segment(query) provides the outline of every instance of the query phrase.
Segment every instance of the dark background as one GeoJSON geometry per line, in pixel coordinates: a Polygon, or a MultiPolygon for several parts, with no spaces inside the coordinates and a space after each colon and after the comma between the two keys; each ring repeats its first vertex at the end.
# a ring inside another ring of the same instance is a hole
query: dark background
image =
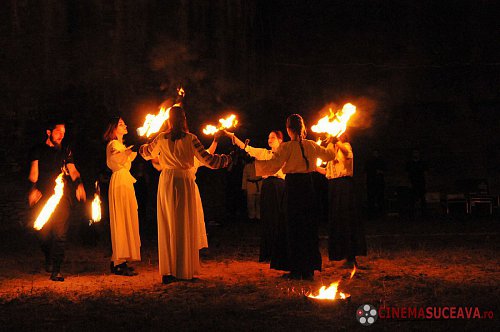
{"type": "MultiPolygon", "coordinates": [[[[456,190],[456,180],[467,178],[487,178],[491,191],[498,193],[500,187],[499,128],[500,33],[497,1],[397,1],[383,0],[361,1],[281,1],[259,0],[208,1],[172,0],[89,0],[79,1],[47,0],[43,1],[5,0],[0,11],[0,131],[0,158],[2,178],[14,174],[23,181],[28,170],[26,151],[32,145],[45,139],[42,122],[60,114],[68,120],[66,140],[73,144],[78,159],[77,164],[86,182],[92,183],[105,157],[101,136],[107,119],[113,114],[122,114],[130,128],[129,142],[137,142],[132,132],[141,125],[146,113],[156,113],[158,104],[173,96],[179,83],[187,92],[185,103],[190,129],[208,145],[211,140],[201,133],[202,125],[214,122],[230,110],[238,113],[241,125],[237,130],[238,136],[251,138],[254,146],[265,146],[269,129],[284,129],[285,118],[292,112],[304,115],[308,128],[322,116],[321,110],[330,104],[340,105],[349,101],[358,106],[358,117],[349,130],[355,151],[356,178],[363,184],[363,164],[372,148],[378,148],[388,163],[387,183],[394,186],[407,184],[404,164],[413,148],[418,148],[429,165],[428,186],[430,191],[449,192],[456,190]]],[[[226,141],[220,151],[229,149],[226,141]]]]}

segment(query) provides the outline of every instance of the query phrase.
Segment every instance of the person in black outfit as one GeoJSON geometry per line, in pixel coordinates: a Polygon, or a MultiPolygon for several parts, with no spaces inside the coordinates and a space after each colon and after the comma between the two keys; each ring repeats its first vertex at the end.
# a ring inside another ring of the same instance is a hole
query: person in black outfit
{"type": "Polygon", "coordinates": [[[411,160],[407,162],[406,167],[411,186],[411,196],[410,215],[411,219],[415,217],[415,212],[416,206],[419,202],[420,204],[421,215],[425,215],[426,211],[426,179],[427,165],[421,158],[419,150],[415,149],[412,152],[412,156],[411,160]]]}
{"type": "Polygon", "coordinates": [[[368,209],[369,216],[383,216],[385,209],[385,198],[384,194],[385,190],[385,185],[384,174],[386,170],[386,166],[384,160],[380,156],[379,152],[376,148],[372,153],[372,157],[368,159],[365,165],[367,193],[368,209]]]}
{"type": "Polygon", "coordinates": [[[34,147],[30,155],[30,168],[29,179],[31,188],[28,195],[29,204],[38,216],[47,201],[54,193],[55,181],[59,174],[64,171],[64,193],[52,215],[40,231],[41,247],[45,257],[45,268],[47,272],[51,272],[50,281],[65,281],[60,271],[64,256],[65,245],[69,225],[68,221],[70,210],[75,198],[79,201],[86,201],[86,194],[78,171],[75,166],[72,152],[69,147],[63,147],[62,143],[65,133],[65,124],[61,122],[55,122],[48,125],[46,132],[48,137],[45,142],[34,147]]]}

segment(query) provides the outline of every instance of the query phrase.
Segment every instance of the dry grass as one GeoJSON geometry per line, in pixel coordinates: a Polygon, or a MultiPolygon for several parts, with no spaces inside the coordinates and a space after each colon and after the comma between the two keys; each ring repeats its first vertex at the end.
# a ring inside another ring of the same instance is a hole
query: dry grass
{"type": "MultiPolygon", "coordinates": [[[[250,330],[325,331],[366,329],[355,320],[356,309],[362,304],[414,307],[427,306],[477,306],[484,310],[492,310],[498,315],[499,266],[498,261],[498,224],[497,220],[443,221],[423,221],[419,224],[393,219],[374,222],[368,226],[369,256],[360,259],[361,265],[371,269],[359,271],[352,280],[348,280],[350,271],[340,268],[339,263],[328,262],[324,254],[324,270],[316,275],[315,281],[291,281],[280,278],[282,272],[270,270],[266,264],[255,262],[258,255],[258,233],[255,226],[241,223],[210,229],[210,249],[202,252],[203,267],[198,280],[162,285],[157,270],[157,257],[154,239],[143,239],[143,261],[135,265],[140,275],[129,278],[108,274],[107,247],[102,242],[92,247],[75,238],[69,246],[64,272],[67,278],[62,284],[48,281],[48,274],[41,272],[42,257],[33,236],[27,233],[15,223],[2,221],[0,285],[0,330],[7,330],[168,330],[219,331],[250,330]],[[352,294],[351,302],[332,305],[322,305],[306,300],[303,293],[340,279],[340,289],[352,294]]],[[[414,321],[408,320],[379,320],[371,328],[383,330],[493,330],[498,320],[462,320],[414,321]]],[[[323,237],[322,250],[325,246],[323,237]]]]}

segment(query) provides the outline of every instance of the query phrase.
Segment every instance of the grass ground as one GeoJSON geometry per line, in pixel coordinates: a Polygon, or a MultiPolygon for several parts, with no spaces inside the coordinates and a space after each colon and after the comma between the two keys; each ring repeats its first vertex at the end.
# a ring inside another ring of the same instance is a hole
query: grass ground
{"type": "MultiPolygon", "coordinates": [[[[109,274],[109,252],[105,241],[90,242],[73,232],[64,267],[66,281],[62,283],[51,282],[42,270],[42,257],[34,235],[21,227],[14,219],[23,217],[15,205],[4,203],[0,226],[0,307],[0,330],[17,331],[52,330],[103,331],[107,330],[230,331],[311,331],[366,330],[355,318],[357,308],[363,304],[397,307],[478,307],[481,312],[490,311],[498,317],[500,271],[498,256],[500,235],[498,219],[447,220],[439,217],[410,221],[395,217],[369,221],[366,225],[369,256],[360,258],[360,264],[369,269],[358,270],[352,280],[348,278],[351,271],[341,268],[341,264],[328,261],[326,255],[326,238],[322,235],[323,271],[315,274],[315,281],[292,281],[281,278],[282,272],[270,270],[266,264],[258,263],[258,225],[238,223],[208,228],[210,249],[202,251],[202,269],[198,280],[163,285],[157,272],[156,242],[153,235],[143,237],[143,260],[135,265],[139,275],[133,278],[109,274]],[[349,303],[325,304],[309,301],[303,294],[340,279],[340,289],[352,295],[349,303]]],[[[498,318],[492,319],[441,319],[437,320],[379,319],[369,328],[379,330],[464,330],[485,331],[498,329],[498,318]]]]}

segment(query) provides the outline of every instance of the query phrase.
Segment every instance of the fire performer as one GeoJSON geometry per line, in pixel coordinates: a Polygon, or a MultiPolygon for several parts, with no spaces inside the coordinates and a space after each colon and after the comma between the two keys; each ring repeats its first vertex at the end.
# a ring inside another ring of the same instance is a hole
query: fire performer
{"type": "Polygon", "coordinates": [[[313,184],[311,175],[316,169],[316,159],[320,158],[326,161],[334,159],[334,151],[317,145],[314,141],[306,139],[306,129],[302,117],[297,114],[292,114],[287,119],[286,125],[291,141],[282,143],[269,160],[255,160],[256,174],[262,176],[275,174],[281,169],[286,176],[285,181],[284,206],[286,222],[286,234],[288,241],[288,263],[282,266],[282,270],[291,272],[284,276],[294,279],[301,279],[312,280],[315,270],[321,271],[322,262],[318,244],[318,220],[315,210],[310,208],[315,205],[313,184]]]}
{"type": "Polygon", "coordinates": [[[366,245],[363,227],[357,213],[353,177],[353,161],[354,157],[352,147],[349,141],[347,134],[344,133],[337,138],[333,136],[329,138],[328,148],[335,151],[335,158],[327,163],[326,170],[326,177],[328,180],[329,202],[329,259],[335,261],[346,260],[344,267],[352,269],[354,266],[358,267],[356,259],[356,256],[366,256],[366,245]]]}
{"type": "Polygon", "coordinates": [[[61,168],[65,170],[63,195],[48,221],[40,231],[41,248],[45,256],[45,270],[52,273],[49,280],[63,282],[64,278],[60,271],[64,257],[69,221],[70,209],[74,203],[73,194],[78,201],[86,201],[86,194],[78,171],[75,166],[72,152],[70,148],[61,146],[66,132],[64,121],[50,122],[46,130],[47,138],[45,142],[34,147],[31,153],[30,159],[31,163],[29,177],[31,188],[28,195],[29,205],[36,210],[40,210],[54,191],[55,180],[61,172],[61,168]],[[68,174],[75,186],[69,186],[68,174]],[[76,192],[72,191],[76,186],[76,192]]]}
{"type": "MultiPolygon", "coordinates": [[[[200,250],[208,247],[206,228],[205,224],[204,217],[203,209],[201,209],[201,216],[198,220],[198,236],[199,242],[198,247],[200,250]]],[[[207,150],[209,154],[214,154],[218,145],[220,138],[223,134],[223,131],[218,131],[214,134],[214,138],[210,146],[207,150]]],[[[199,167],[205,166],[194,156],[194,163],[193,172],[195,177],[197,171],[199,167]]],[[[160,161],[156,158],[151,160],[154,168],[161,172],[162,171],[162,167],[159,162],[160,161]]],[[[199,191],[197,185],[195,188],[198,192],[195,195],[196,198],[200,197],[199,191]]],[[[199,203],[201,207],[201,201],[199,203]]]]}
{"type": "Polygon", "coordinates": [[[231,157],[227,155],[218,155],[207,152],[197,137],[189,132],[184,111],[181,107],[175,106],[170,109],[169,126],[171,130],[159,134],[152,142],[141,146],[139,152],[147,160],[158,158],[161,171],[158,188],[157,199],[159,272],[162,277],[162,282],[166,284],[181,279],[192,279],[199,271],[199,247],[200,243],[199,234],[199,226],[202,222],[203,216],[203,209],[195,178],[195,158],[208,167],[214,169],[227,167],[231,161],[231,157]]]}
{"type": "Polygon", "coordinates": [[[118,275],[129,276],[137,275],[133,268],[127,265],[128,262],[141,260],[140,250],[141,244],[139,232],[138,206],[135,194],[134,185],[136,179],[131,175],[130,170],[132,161],[136,158],[137,153],[132,151],[132,146],[126,147],[123,143],[123,136],[128,133],[127,126],[121,117],[114,117],[109,122],[103,138],[108,142],[106,149],[106,160],[108,168],[113,172],[110,181],[108,194],[111,236],[112,250],[111,265],[110,263],[111,272],[118,275]]]}
{"type": "MultiPolygon", "coordinates": [[[[288,260],[287,253],[286,228],[283,212],[282,202],[285,185],[285,176],[281,168],[276,173],[269,176],[263,176],[261,195],[261,237],[259,259],[260,262],[270,262],[271,269],[283,270],[283,267],[287,265],[288,260]]],[[[268,144],[271,150],[261,148],[257,148],[247,145],[232,133],[226,131],[226,133],[239,148],[244,149],[251,156],[259,160],[270,160],[283,141],[283,133],[277,129],[269,133],[268,140],[268,144]]]]}

